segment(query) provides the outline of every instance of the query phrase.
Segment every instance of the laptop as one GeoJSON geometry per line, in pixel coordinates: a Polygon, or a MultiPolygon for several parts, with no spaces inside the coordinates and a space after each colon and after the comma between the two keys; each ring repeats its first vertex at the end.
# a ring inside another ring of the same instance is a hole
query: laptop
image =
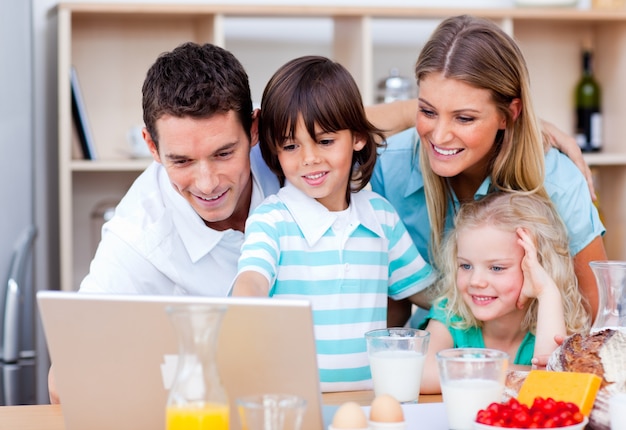
{"type": "MultiPolygon", "coordinates": [[[[319,430],[324,428],[311,307],[309,301],[271,298],[220,298],[172,296],[111,295],[54,291],[41,291],[36,295],[64,415],[66,430],[108,430],[112,429],[153,430],[165,429],[165,411],[168,392],[165,371],[172,358],[178,355],[178,339],[165,308],[175,304],[218,304],[227,306],[218,339],[217,362],[223,385],[230,401],[231,429],[241,429],[234,402],[238,396],[263,393],[286,393],[299,395],[308,402],[301,430],[319,430]]],[[[170,364],[171,373],[176,371],[170,364]]]]}

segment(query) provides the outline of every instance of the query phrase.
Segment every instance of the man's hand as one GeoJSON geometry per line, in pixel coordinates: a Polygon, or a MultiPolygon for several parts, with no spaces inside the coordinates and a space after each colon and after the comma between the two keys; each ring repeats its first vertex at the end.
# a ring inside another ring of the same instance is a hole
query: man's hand
{"type": "Polygon", "coordinates": [[[55,381],[53,373],[53,367],[51,366],[49,370],[48,379],[48,386],[50,403],[53,404],[60,404],[60,399],[57,392],[56,387],[55,381]]]}

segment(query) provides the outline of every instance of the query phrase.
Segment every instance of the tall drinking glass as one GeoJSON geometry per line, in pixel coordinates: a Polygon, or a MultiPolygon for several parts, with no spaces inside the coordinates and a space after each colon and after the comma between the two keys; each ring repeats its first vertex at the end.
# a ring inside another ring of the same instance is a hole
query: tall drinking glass
{"type": "Polygon", "coordinates": [[[409,328],[387,328],[369,331],[365,335],[375,395],[388,394],[396,398],[400,403],[417,403],[419,396],[421,378],[430,335],[427,331],[409,328]]]}
{"type": "Polygon", "coordinates": [[[492,349],[480,348],[456,348],[439,351],[436,356],[438,364],[443,400],[447,414],[449,429],[458,430],[472,430],[478,410],[486,408],[490,403],[502,401],[509,356],[504,352],[492,349]]]}

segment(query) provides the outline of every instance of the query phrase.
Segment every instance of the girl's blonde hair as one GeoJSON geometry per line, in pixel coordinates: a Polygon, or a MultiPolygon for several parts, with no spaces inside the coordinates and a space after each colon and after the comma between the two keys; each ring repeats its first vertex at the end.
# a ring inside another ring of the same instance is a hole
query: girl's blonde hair
{"type": "MultiPolygon", "coordinates": [[[[449,322],[454,314],[460,317],[460,322],[450,322],[454,327],[465,328],[483,325],[473,315],[458,292],[456,277],[459,265],[457,261],[457,245],[459,234],[466,230],[486,226],[491,226],[506,232],[516,233],[517,228],[525,229],[535,244],[539,262],[554,281],[561,293],[567,330],[569,334],[588,331],[590,324],[590,319],[582,304],[584,300],[578,288],[572,259],[569,250],[569,243],[566,228],[550,200],[534,194],[511,192],[495,192],[475,201],[463,204],[455,218],[455,227],[446,237],[442,251],[438,256],[438,265],[441,269],[442,276],[438,285],[439,297],[434,306],[444,299],[448,300],[446,310],[449,322]]],[[[532,298],[527,306],[526,314],[521,328],[535,334],[537,318],[537,300],[532,298]]]]}
{"type": "MultiPolygon", "coordinates": [[[[497,190],[515,190],[527,192],[536,192],[547,197],[544,187],[544,159],[548,141],[541,133],[531,101],[529,77],[525,61],[521,52],[515,41],[493,22],[485,19],[464,15],[446,19],[437,28],[420,53],[415,69],[417,83],[432,73],[442,73],[444,77],[462,81],[476,88],[488,90],[497,109],[507,120],[506,129],[499,131],[494,142],[494,153],[489,174],[493,188],[497,190]],[[516,120],[511,116],[510,105],[517,98],[521,103],[521,110],[516,120]]],[[[420,163],[424,179],[424,186],[431,230],[431,254],[435,253],[440,247],[444,233],[446,216],[451,199],[451,192],[447,179],[439,176],[433,172],[428,161],[427,144],[420,146],[420,163]]]]}

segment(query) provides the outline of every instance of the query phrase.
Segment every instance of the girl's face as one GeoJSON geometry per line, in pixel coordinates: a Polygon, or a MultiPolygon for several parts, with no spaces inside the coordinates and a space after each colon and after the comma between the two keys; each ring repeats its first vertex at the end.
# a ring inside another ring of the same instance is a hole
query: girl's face
{"type": "Polygon", "coordinates": [[[506,127],[506,117],[498,111],[489,91],[471,86],[459,80],[445,77],[440,73],[431,73],[419,81],[419,96],[416,126],[422,145],[427,145],[427,151],[431,168],[438,175],[444,177],[454,177],[458,175],[467,175],[471,178],[482,181],[488,174],[488,164],[493,151],[497,132],[506,127]]]}
{"type": "Polygon", "coordinates": [[[478,227],[464,228],[458,232],[457,242],[458,246],[457,257],[457,287],[464,301],[478,320],[483,321],[492,321],[507,316],[516,315],[522,317],[525,311],[517,309],[516,305],[524,280],[521,265],[525,250],[518,244],[518,235],[514,232],[507,231],[488,225],[478,227]]]}
{"type": "Polygon", "coordinates": [[[293,140],[286,139],[278,152],[278,159],[287,180],[308,196],[315,199],[332,211],[339,211],[347,208],[346,193],[352,169],[352,160],[353,152],[361,150],[365,144],[365,140],[358,138],[349,130],[342,130],[330,133],[324,132],[316,125],[315,130],[315,140],[310,137],[305,127],[302,117],[299,117],[293,140]]]}

